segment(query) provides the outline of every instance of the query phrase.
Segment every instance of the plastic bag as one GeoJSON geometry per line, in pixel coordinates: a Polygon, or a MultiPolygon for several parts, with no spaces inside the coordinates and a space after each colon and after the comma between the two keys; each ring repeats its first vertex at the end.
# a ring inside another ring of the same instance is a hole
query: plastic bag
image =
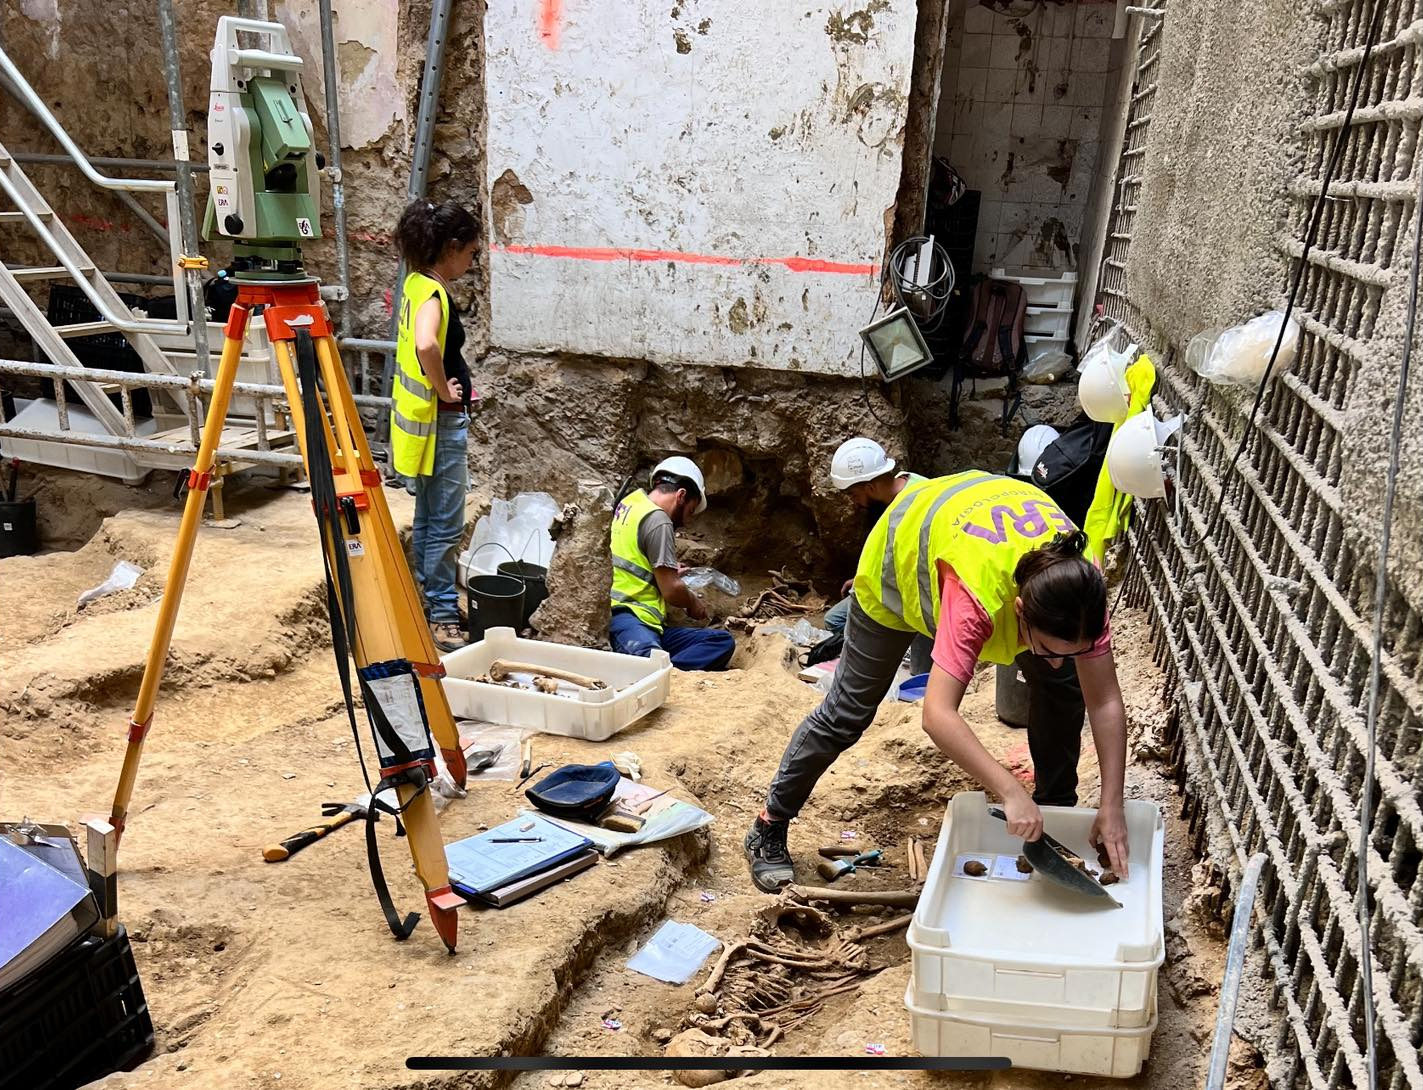
{"type": "Polygon", "coordinates": [[[1290,369],[1294,362],[1300,334],[1299,324],[1291,319],[1281,341],[1280,336],[1284,320],[1284,311],[1274,310],[1222,331],[1211,343],[1193,341],[1194,355],[1188,346],[1187,360],[1195,371],[1208,381],[1217,385],[1257,386],[1266,372],[1276,341],[1280,340],[1280,348],[1271,375],[1275,376],[1290,369]]]}
{"type": "Polygon", "coordinates": [[[554,543],[548,532],[563,510],[551,495],[540,493],[519,493],[513,500],[494,499],[490,512],[477,521],[469,549],[460,554],[458,565],[461,583],[466,583],[470,574],[494,574],[499,564],[516,559],[548,568],[554,549],[554,543]]]}
{"type": "Polygon", "coordinates": [[[131,589],[143,573],[142,569],[130,562],[121,560],[116,563],[107,579],[99,585],[83,592],[79,595],[76,608],[81,608],[89,602],[118,591],[131,589]]]}
{"type": "Polygon", "coordinates": [[[1066,375],[1071,366],[1070,356],[1059,349],[1048,347],[1034,351],[1020,373],[1021,381],[1031,384],[1053,384],[1066,375]]]}
{"type": "Polygon", "coordinates": [[[691,589],[698,592],[711,587],[728,596],[736,596],[740,594],[739,582],[711,567],[694,567],[682,573],[682,581],[691,589]]]}
{"type": "Polygon", "coordinates": [[[757,632],[785,634],[794,644],[803,647],[810,647],[829,637],[831,632],[812,626],[808,620],[801,618],[793,626],[777,623],[758,625],[757,632]]]}

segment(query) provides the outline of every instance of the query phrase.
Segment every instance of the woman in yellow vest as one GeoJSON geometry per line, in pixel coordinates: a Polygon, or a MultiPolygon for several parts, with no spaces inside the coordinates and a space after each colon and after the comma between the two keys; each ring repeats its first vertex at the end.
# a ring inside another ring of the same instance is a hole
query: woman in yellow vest
{"type": "Polygon", "coordinates": [[[1098,568],[1082,556],[1087,539],[1047,495],[1030,483],[971,470],[904,489],[891,504],[866,540],[857,572],[843,651],[828,695],[795,731],[785,751],[764,808],[744,841],[756,886],[770,893],[795,878],[786,840],[788,820],[797,815],[820,776],[869,726],[916,632],[933,638],[933,662],[923,708],[923,726],[940,751],[1003,800],[1010,833],[1033,841],[1043,833],[1039,805],[1076,805],[1077,769],[1084,712],[1090,719],[1101,768],[1101,802],[1090,840],[1105,847],[1114,871],[1126,876],[1127,842],[1123,806],[1125,714],[1110,647],[1105,583],[1098,568]],[[1031,798],[1013,774],[992,758],[959,712],[960,703],[978,661],[1019,664],[1030,689],[1028,740],[1036,781],[1031,798]]]}
{"type": "Polygon", "coordinates": [[[470,374],[463,360],[464,330],[451,294],[451,284],[470,269],[479,233],[476,221],[467,210],[451,202],[438,205],[420,199],[404,210],[397,228],[397,242],[409,272],[403,282],[397,326],[396,376],[392,391],[391,441],[394,470],[406,478],[415,500],[412,548],[415,580],[421,589],[434,642],[443,650],[453,650],[467,643],[460,622],[456,584],[456,552],[463,533],[465,499],[468,488],[468,410],[471,394],[470,374]]]}

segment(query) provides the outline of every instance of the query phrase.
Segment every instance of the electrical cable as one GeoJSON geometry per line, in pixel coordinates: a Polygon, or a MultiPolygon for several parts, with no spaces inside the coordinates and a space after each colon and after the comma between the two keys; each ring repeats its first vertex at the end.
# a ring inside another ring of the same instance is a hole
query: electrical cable
{"type": "Polygon", "coordinates": [[[1389,459],[1386,473],[1377,564],[1366,721],[1366,767],[1361,791],[1357,869],[1358,920],[1361,936],[1361,989],[1364,1001],[1368,1083],[1369,1090],[1377,1087],[1377,1055],[1368,880],[1368,855],[1372,821],[1371,815],[1376,759],[1383,628],[1387,596],[1387,568],[1397,481],[1400,469],[1403,420],[1416,326],[1423,233],[1423,169],[1419,170],[1419,187],[1416,195],[1409,289],[1403,347],[1389,443],[1389,459]]]}

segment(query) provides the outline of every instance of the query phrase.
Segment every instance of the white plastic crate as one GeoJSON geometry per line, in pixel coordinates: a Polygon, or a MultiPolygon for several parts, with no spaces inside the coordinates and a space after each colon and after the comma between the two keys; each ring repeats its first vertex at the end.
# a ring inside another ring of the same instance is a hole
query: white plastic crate
{"type": "MultiPolygon", "coordinates": [[[[6,437],[0,440],[0,452],[6,457],[33,464],[62,468],[117,478],[128,484],[140,483],[149,472],[128,451],[47,440],[6,437]]],[[[58,409],[52,399],[27,400],[16,399],[16,414],[8,423],[16,426],[51,431],[59,431],[58,409]]],[[[69,429],[74,432],[98,435],[109,435],[104,425],[74,398],[68,401],[69,429]]],[[[152,434],[158,427],[152,419],[137,421],[135,435],[140,438],[152,434]]]]}
{"type": "Polygon", "coordinates": [[[1034,306],[1029,305],[1026,310],[1024,329],[1024,337],[1041,337],[1065,342],[1070,334],[1072,311],[1068,309],[1034,306]]]}
{"type": "Polygon", "coordinates": [[[602,742],[662,705],[670,692],[671,661],[667,652],[655,648],[648,658],[519,638],[512,628],[490,628],[482,640],[441,657],[447,673],[442,685],[455,716],[602,742]],[[473,681],[486,673],[496,659],[526,662],[600,678],[610,687],[603,690],[580,690],[578,699],[473,681]]]}
{"type": "Polygon", "coordinates": [[[1029,361],[1040,352],[1048,350],[1062,352],[1067,352],[1067,336],[1055,337],[1041,335],[1025,334],[1023,339],[1029,361]]]}
{"type": "MultiPolygon", "coordinates": [[[[950,1012],[956,1017],[1001,1019],[1015,1025],[1038,1024],[1077,1029],[1141,1029],[1156,1018],[1157,972],[1165,956],[1161,889],[1164,830],[1159,808],[1149,802],[1125,802],[1130,857],[1129,878],[1108,888],[1120,909],[1057,887],[1036,873],[1024,881],[970,878],[954,874],[956,858],[966,852],[1018,855],[1022,841],[1008,834],[1005,823],[987,814],[987,800],[982,792],[960,792],[949,804],[924,890],[907,934],[912,956],[911,1004],[925,1011],[950,1012]]],[[[1083,808],[1042,807],[1046,831],[1095,867],[1096,854],[1087,841],[1097,811],[1083,808]]]]}
{"type": "Polygon", "coordinates": [[[991,278],[1012,281],[1024,288],[1029,307],[1047,307],[1071,310],[1077,282],[1077,273],[1070,271],[1063,271],[1054,275],[1034,275],[1018,271],[1009,271],[1004,268],[994,268],[990,274],[991,278]]]}
{"type": "Polygon", "coordinates": [[[1007,1057],[1013,1066],[1059,1072],[1126,1078],[1137,1075],[1148,1057],[1156,1022],[1154,1016],[1148,1025],[1137,1029],[1085,1029],[1078,1027],[1019,1024],[986,1016],[970,1017],[922,1009],[914,1004],[912,983],[905,1001],[911,1017],[911,1044],[921,1055],[954,1057],[971,1056],[1007,1057]]]}

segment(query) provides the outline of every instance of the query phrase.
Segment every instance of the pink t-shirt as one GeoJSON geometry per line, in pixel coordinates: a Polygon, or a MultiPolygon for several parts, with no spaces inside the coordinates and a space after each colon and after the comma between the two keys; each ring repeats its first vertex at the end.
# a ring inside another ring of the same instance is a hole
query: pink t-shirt
{"type": "MultiPolygon", "coordinates": [[[[985,609],[959,579],[950,566],[941,561],[940,607],[932,655],[933,662],[965,685],[971,680],[983,647],[993,633],[993,623],[985,609]]],[[[1111,650],[1109,622],[1089,652],[1077,656],[1083,658],[1099,657],[1111,650]]]]}

